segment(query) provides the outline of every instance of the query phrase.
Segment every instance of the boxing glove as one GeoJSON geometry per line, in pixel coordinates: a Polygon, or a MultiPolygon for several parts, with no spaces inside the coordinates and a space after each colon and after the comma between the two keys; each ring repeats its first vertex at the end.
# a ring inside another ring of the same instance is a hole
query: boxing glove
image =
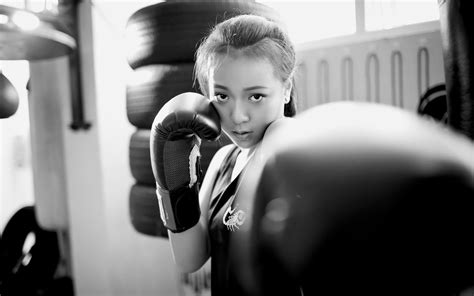
{"type": "Polygon", "coordinates": [[[219,115],[208,99],[198,93],[183,93],[173,98],[164,105],[157,114],[151,127],[150,142],[150,154],[152,168],[156,183],[161,218],[165,226],[174,233],[182,232],[194,226],[200,220],[200,210],[198,196],[200,183],[202,176],[200,165],[200,144],[202,139],[214,141],[218,139],[221,132],[219,115]]]}
{"type": "Polygon", "coordinates": [[[303,285],[304,295],[455,295],[461,290],[474,285],[474,245],[472,215],[474,211],[474,146],[471,140],[439,124],[394,107],[358,102],[338,102],[314,107],[297,115],[294,120],[267,134],[247,167],[234,201],[248,218],[231,238],[231,265],[241,283],[249,291],[244,295],[296,295],[290,292],[303,285]]]}

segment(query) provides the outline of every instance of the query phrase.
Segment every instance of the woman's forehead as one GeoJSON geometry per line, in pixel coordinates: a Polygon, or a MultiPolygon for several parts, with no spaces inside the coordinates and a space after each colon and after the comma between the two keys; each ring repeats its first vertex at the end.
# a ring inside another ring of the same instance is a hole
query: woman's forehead
{"type": "Polygon", "coordinates": [[[239,59],[262,60],[270,60],[270,58],[266,55],[258,53],[251,47],[235,48],[231,46],[227,46],[226,48],[220,51],[216,52],[214,56],[214,60],[217,61],[222,60],[228,58],[235,59],[239,59]]]}
{"type": "Polygon", "coordinates": [[[250,81],[255,80],[279,80],[279,78],[276,74],[275,67],[266,59],[261,59],[251,58],[240,56],[242,57],[227,57],[221,60],[215,67],[212,72],[213,72],[214,80],[222,80],[231,82],[233,80],[237,79],[250,81]]]}
{"type": "Polygon", "coordinates": [[[250,75],[254,72],[260,72],[265,71],[266,73],[270,72],[276,77],[274,78],[279,78],[275,65],[266,57],[254,56],[250,56],[240,53],[235,54],[221,55],[213,62],[212,68],[210,72],[214,75],[223,73],[230,70],[238,71],[240,70],[246,72],[250,75]]]}

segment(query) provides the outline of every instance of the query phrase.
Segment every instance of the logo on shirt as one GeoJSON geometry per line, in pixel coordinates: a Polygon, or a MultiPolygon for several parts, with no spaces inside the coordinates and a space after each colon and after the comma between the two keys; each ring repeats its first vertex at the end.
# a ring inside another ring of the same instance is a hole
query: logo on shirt
{"type": "Polygon", "coordinates": [[[239,209],[236,213],[236,209],[237,205],[233,210],[231,205],[230,205],[225,212],[223,216],[223,224],[226,225],[228,230],[235,231],[244,223],[246,216],[245,212],[239,209]]]}

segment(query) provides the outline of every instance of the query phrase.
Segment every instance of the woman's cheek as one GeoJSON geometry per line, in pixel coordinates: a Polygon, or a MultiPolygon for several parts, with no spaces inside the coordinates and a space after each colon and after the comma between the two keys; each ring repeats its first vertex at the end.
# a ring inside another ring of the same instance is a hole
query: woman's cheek
{"type": "Polygon", "coordinates": [[[220,119],[221,125],[223,125],[226,117],[225,110],[218,102],[214,101],[211,102],[211,103],[215,108],[216,109],[220,119]]]}

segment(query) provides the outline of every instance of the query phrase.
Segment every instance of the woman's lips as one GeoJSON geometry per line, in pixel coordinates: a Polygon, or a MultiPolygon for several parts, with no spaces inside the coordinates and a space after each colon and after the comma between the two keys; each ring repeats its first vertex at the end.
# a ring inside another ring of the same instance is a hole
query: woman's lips
{"type": "Polygon", "coordinates": [[[250,136],[252,132],[250,131],[232,131],[233,135],[240,140],[247,140],[250,136]]]}

